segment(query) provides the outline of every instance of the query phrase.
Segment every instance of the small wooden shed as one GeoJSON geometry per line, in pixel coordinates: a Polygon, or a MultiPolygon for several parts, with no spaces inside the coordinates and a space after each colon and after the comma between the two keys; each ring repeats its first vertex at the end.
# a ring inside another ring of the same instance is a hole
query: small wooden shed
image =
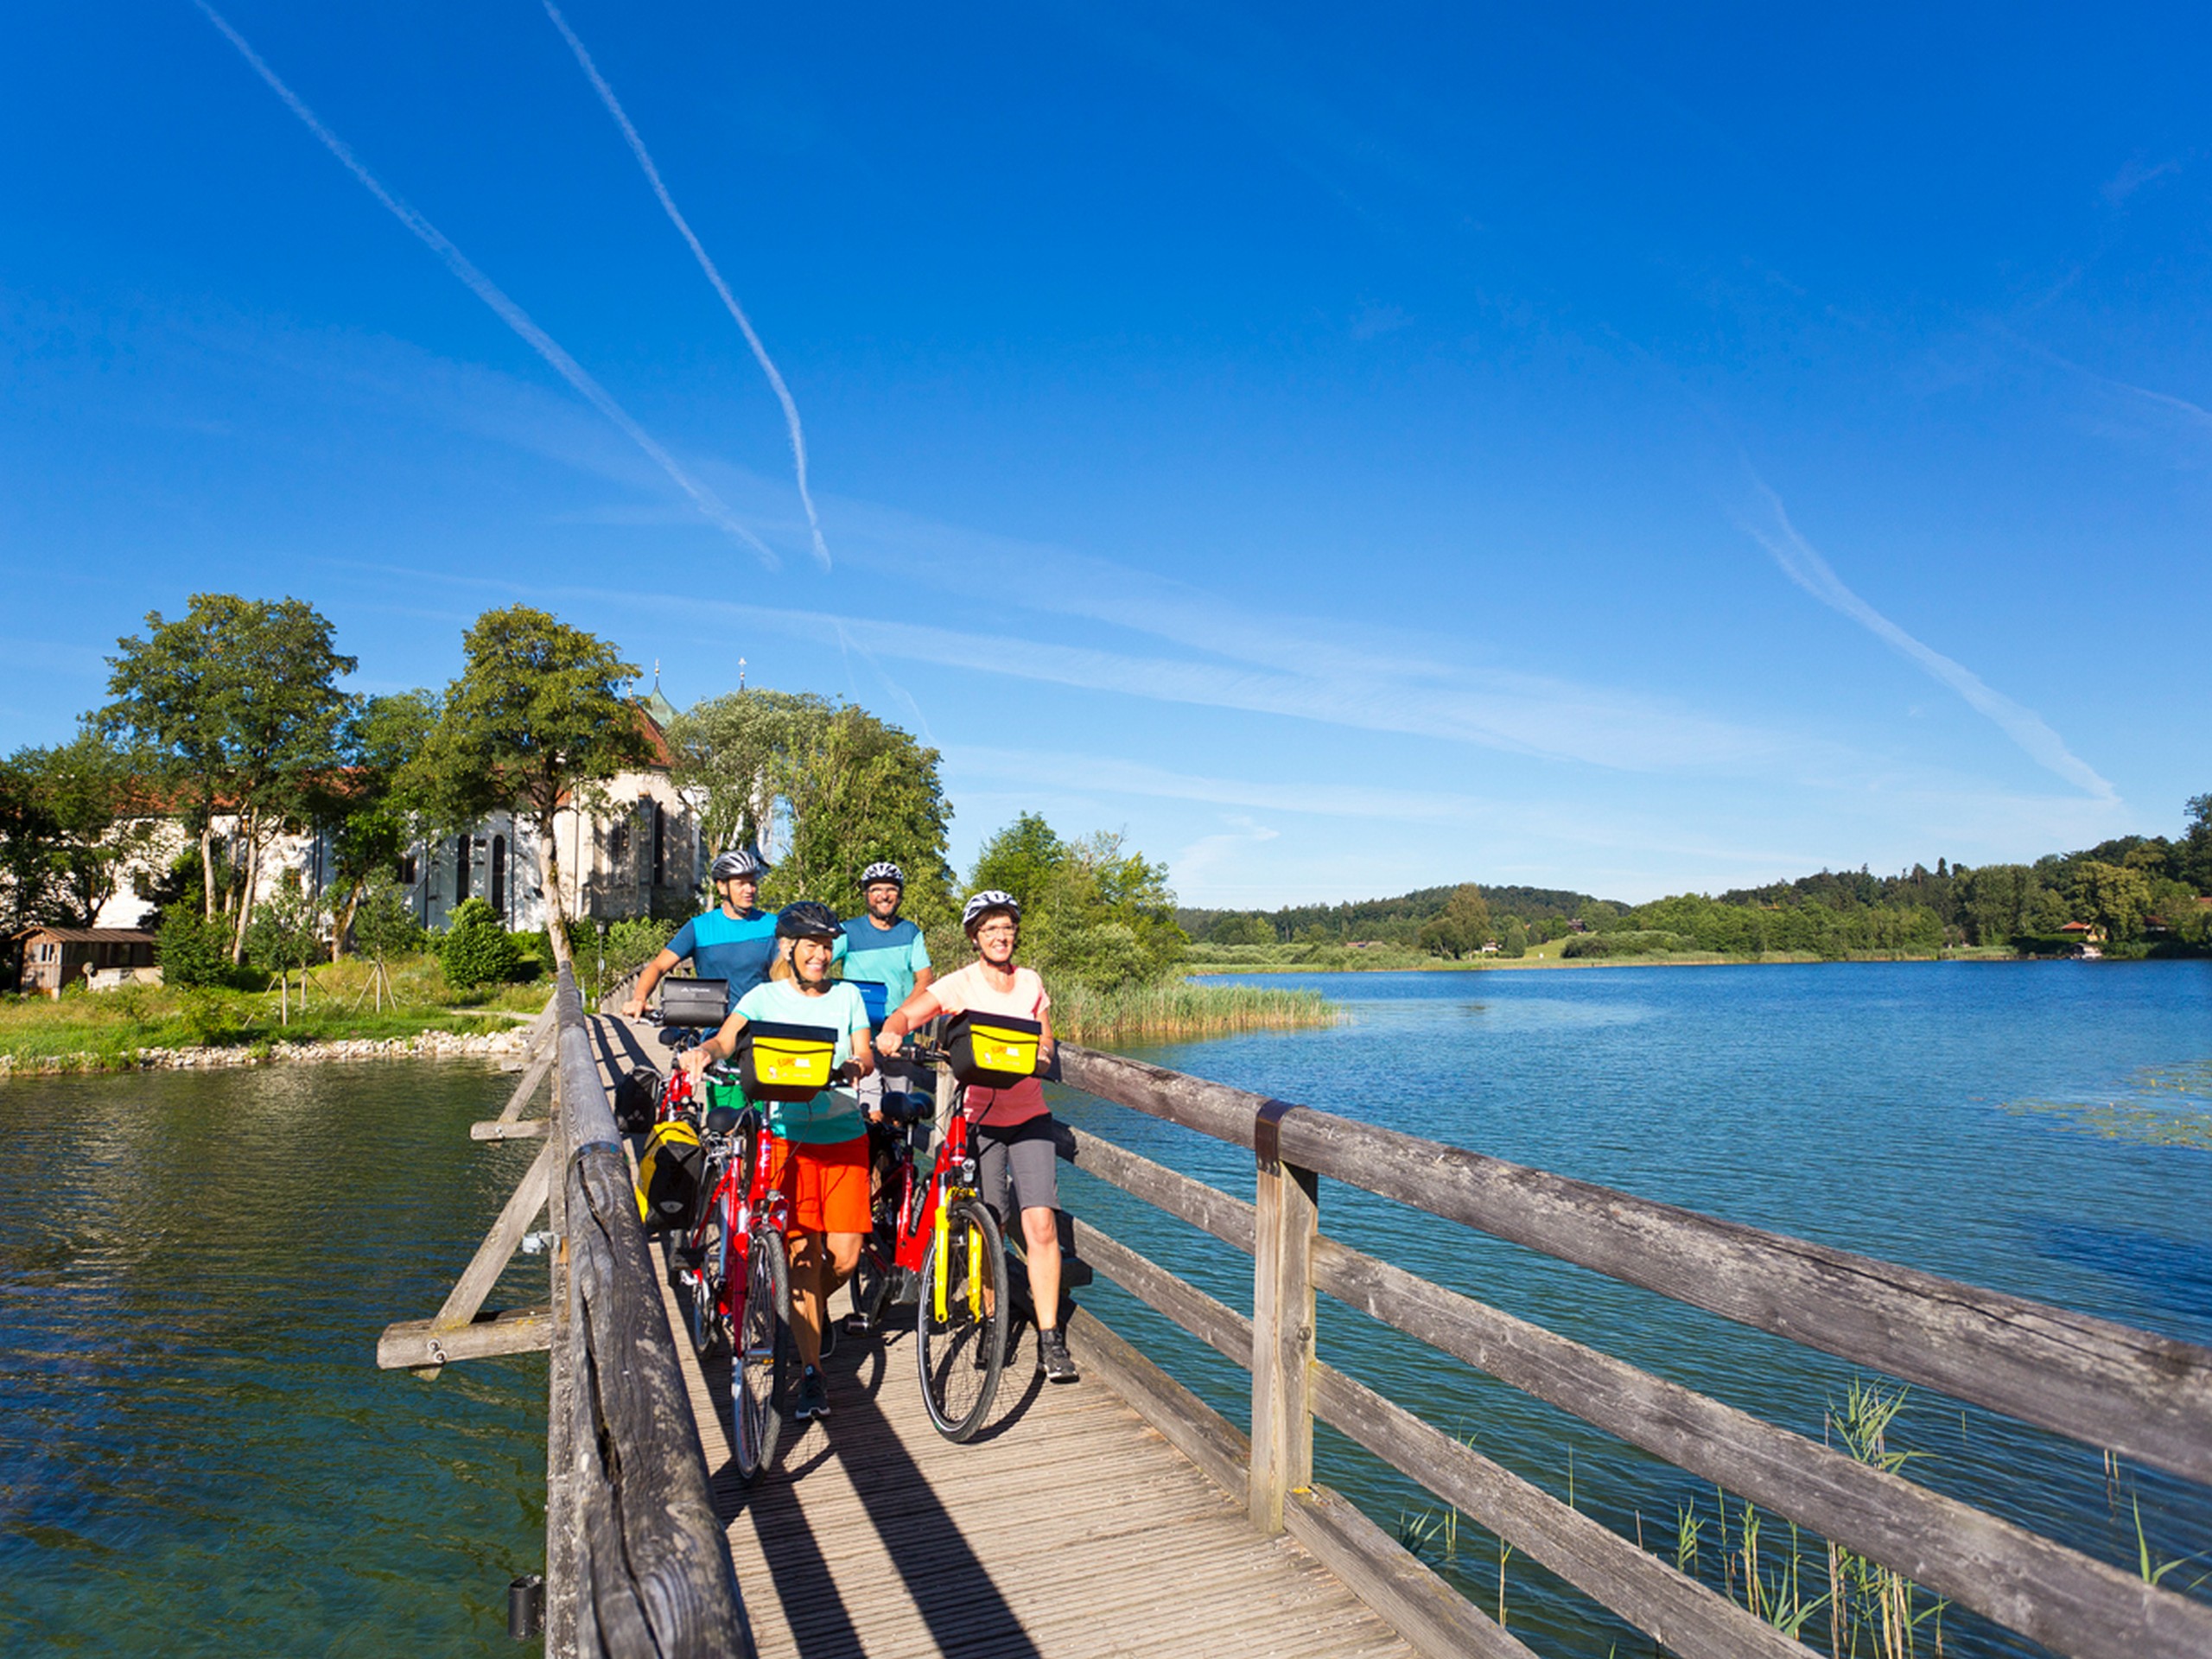
{"type": "Polygon", "coordinates": [[[108,988],[134,978],[155,978],[156,942],[153,933],[138,929],[42,927],[26,929],[16,935],[22,954],[22,988],[55,996],[66,985],[92,982],[97,988],[108,988]]]}

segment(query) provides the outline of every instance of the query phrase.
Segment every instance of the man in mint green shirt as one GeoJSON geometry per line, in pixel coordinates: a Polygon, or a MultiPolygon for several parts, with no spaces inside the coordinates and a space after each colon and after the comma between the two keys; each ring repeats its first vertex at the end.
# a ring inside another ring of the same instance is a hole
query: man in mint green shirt
{"type": "MultiPolygon", "coordinates": [[[[934,978],[923,932],[918,925],[899,916],[905,880],[897,864],[880,861],[868,866],[861,878],[865,913],[842,922],[834,958],[843,964],[843,981],[857,988],[868,1009],[870,1026],[880,1029],[888,1012],[899,1007],[915,990],[929,987],[934,978]]],[[[879,1077],[861,1084],[863,1104],[875,1110],[884,1089],[930,1092],[926,1073],[901,1058],[881,1060],[879,1077]]]]}

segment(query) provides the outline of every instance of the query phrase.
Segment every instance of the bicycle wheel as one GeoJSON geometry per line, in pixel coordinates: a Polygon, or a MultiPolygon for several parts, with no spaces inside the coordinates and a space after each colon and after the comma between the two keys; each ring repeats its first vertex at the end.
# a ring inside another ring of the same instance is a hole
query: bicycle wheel
{"type": "MultiPolygon", "coordinates": [[[[728,1282],[730,1259],[729,1219],[726,1202],[713,1204],[698,1236],[698,1270],[687,1300],[687,1325],[695,1350],[703,1360],[720,1351],[730,1335],[728,1312],[732,1289],[728,1282]]],[[[675,1256],[675,1246],[671,1246],[671,1262],[675,1256]]]]}
{"type": "Polygon", "coordinates": [[[989,1413],[1004,1363],[1009,1310],[1005,1282],[1006,1262],[1000,1228],[987,1206],[971,1195],[953,1201],[944,1240],[946,1248],[944,1313],[940,1319],[936,1292],[938,1244],[933,1242],[921,1274],[917,1346],[924,1400],[934,1427],[949,1440],[963,1442],[976,1432],[989,1413]]]}
{"type": "Polygon", "coordinates": [[[849,1284],[852,1308],[862,1328],[871,1333],[878,1332],[890,1281],[877,1253],[880,1241],[872,1237],[865,1241],[849,1284]]]}
{"type": "Polygon", "coordinates": [[[789,1270],[785,1243],[780,1233],[761,1227],[751,1236],[747,1286],[733,1351],[734,1457],[741,1479],[750,1484],[771,1464],[782,1431],[790,1342],[788,1325],[790,1309],[789,1270]]]}

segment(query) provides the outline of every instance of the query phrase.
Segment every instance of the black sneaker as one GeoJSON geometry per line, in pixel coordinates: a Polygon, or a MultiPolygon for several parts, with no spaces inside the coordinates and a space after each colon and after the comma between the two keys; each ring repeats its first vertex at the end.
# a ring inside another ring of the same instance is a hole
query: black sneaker
{"type": "Polygon", "coordinates": [[[1079,1380],[1079,1372],[1066,1347],[1064,1334],[1058,1328],[1039,1332],[1038,1338],[1039,1363],[1048,1381],[1056,1383],[1071,1383],[1079,1380]]]}
{"type": "Polygon", "coordinates": [[[826,1384],[818,1370],[809,1366],[803,1375],[792,1414],[795,1420],[803,1421],[829,1416],[831,1409],[827,1395],[826,1384]]]}

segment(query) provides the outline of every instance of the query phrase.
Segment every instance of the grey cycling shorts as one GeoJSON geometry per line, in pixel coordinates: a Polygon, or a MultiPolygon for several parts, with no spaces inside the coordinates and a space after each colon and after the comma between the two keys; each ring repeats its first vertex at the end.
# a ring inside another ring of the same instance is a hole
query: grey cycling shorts
{"type": "Polygon", "coordinates": [[[1054,1122],[1047,1113],[1002,1131],[982,1127],[976,1130],[981,1193],[1003,1222],[1011,1222],[1020,1211],[1039,1208],[1058,1210],[1056,1135],[1054,1122]]]}

